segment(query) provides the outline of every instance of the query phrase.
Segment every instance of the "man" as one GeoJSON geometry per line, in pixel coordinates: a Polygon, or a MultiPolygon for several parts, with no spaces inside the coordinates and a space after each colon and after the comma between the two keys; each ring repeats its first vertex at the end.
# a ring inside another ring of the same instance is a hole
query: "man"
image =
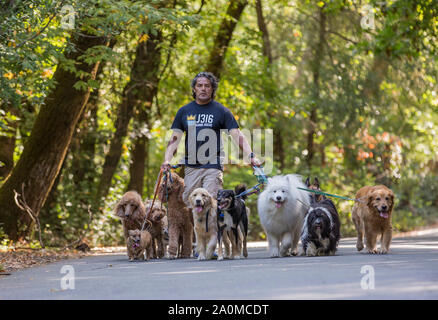
{"type": "Polygon", "coordinates": [[[223,183],[222,147],[220,131],[226,129],[239,147],[254,166],[260,166],[261,162],[256,158],[243,134],[242,134],[234,117],[228,109],[214,99],[218,84],[216,77],[208,72],[201,72],[191,81],[192,93],[195,100],[179,109],[171,127],[173,132],[165,153],[165,158],[161,168],[168,169],[170,161],[176,152],[179,143],[184,132],[186,133],[185,144],[185,187],[182,200],[189,206],[188,198],[191,192],[197,188],[202,187],[208,190],[211,195],[216,198],[218,189],[222,189],[223,183]]]}

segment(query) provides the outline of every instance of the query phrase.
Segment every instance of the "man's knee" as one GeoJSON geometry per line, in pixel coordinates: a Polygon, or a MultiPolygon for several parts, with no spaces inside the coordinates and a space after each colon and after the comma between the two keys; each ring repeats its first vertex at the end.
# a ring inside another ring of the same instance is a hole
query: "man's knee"
{"type": "Polygon", "coordinates": [[[218,191],[219,190],[223,188],[223,174],[221,170],[211,169],[213,170],[209,173],[208,177],[209,178],[204,180],[204,188],[207,189],[210,194],[216,199],[217,199],[217,195],[218,191]]]}

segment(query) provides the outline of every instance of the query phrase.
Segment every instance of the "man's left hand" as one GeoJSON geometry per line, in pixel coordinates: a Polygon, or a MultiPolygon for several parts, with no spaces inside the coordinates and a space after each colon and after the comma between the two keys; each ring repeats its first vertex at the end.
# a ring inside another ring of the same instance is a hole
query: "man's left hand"
{"type": "Polygon", "coordinates": [[[252,167],[253,166],[260,167],[262,165],[262,161],[260,161],[257,157],[253,156],[255,157],[250,158],[251,162],[252,167]]]}

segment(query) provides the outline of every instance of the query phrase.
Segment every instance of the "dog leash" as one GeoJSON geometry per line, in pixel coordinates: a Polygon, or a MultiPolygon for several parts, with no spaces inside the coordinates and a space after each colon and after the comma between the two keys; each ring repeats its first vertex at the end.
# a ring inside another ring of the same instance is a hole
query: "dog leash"
{"type": "Polygon", "coordinates": [[[264,184],[268,182],[268,180],[265,174],[262,166],[253,166],[254,174],[257,178],[258,182],[258,184],[251,188],[235,196],[237,198],[244,197],[242,196],[255,194],[261,192],[261,188],[260,186],[264,187],[264,184]]]}
{"type": "Polygon", "coordinates": [[[258,184],[251,188],[247,190],[246,190],[238,195],[234,196],[237,198],[238,198],[242,197],[246,195],[250,195],[254,194],[259,193],[261,192],[261,188],[259,186],[263,184],[259,183],[258,184]],[[256,191],[253,191],[254,190],[256,191]]]}
{"type": "Polygon", "coordinates": [[[153,200],[148,213],[146,216],[141,229],[142,232],[144,229],[145,224],[147,221],[151,224],[152,224],[146,217],[149,216],[152,211],[156,198],[158,192],[159,186],[159,185],[161,182],[162,177],[164,169],[160,169],[156,182],[153,200]]]}
{"type": "Polygon", "coordinates": [[[298,187],[296,188],[298,189],[313,193],[323,195],[337,198],[350,201],[360,202],[364,203],[364,201],[360,199],[348,198],[349,197],[340,196],[332,194],[331,194],[317,190],[310,189],[298,187]]]}

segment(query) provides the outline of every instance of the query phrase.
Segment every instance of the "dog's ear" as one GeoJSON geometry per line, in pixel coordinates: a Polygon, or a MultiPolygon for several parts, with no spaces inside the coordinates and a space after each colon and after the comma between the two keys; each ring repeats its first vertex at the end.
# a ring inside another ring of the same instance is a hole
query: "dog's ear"
{"type": "Polygon", "coordinates": [[[314,180],[314,185],[318,188],[316,189],[320,189],[320,185],[319,181],[317,177],[315,177],[314,180]]]}
{"type": "Polygon", "coordinates": [[[115,210],[115,216],[123,218],[124,216],[124,206],[119,202],[116,207],[115,210]]]}
{"type": "Polygon", "coordinates": [[[141,201],[137,203],[137,206],[135,210],[133,211],[132,216],[136,218],[138,217],[142,218],[145,217],[146,213],[146,210],[144,205],[142,201],[141,201]]]}
{"type": "Polygon", "coordinates": [[[145,222],[145,226],[143,230],[149,231],[153,224],[152,223],[149,219],[145,219],[144,224],[145,222]]]}
{"type": "Polygon", "coordinates": [[[310,177],[307,177],[306,181],[305,182],[307,188],[310,187],[310,177]]]}
{"type": "Polygon", "coordinates": [[[177,184],[176,193],[177,194],[179,199],[183,199],[184,187],[184,183],[183,179],[180,178],[177,183],[174,179],[173,185],[174,184],[177,184]]]}
{"type": "Polygon", "coordinates": [[[389,196],[390,194],[390,199],[391,203],[390,205],[389,212],[392,212],[394,205],[394,199],[395,199],[393,191],[391,189],[389,196]]]}
{"type": "Polygon", "coordinates": [[[373,194],[371,193],[369,194],[368,195],[366,199],[366,202],[368,207],[372,208],[372,202],[374,199],[373,194]]]}

